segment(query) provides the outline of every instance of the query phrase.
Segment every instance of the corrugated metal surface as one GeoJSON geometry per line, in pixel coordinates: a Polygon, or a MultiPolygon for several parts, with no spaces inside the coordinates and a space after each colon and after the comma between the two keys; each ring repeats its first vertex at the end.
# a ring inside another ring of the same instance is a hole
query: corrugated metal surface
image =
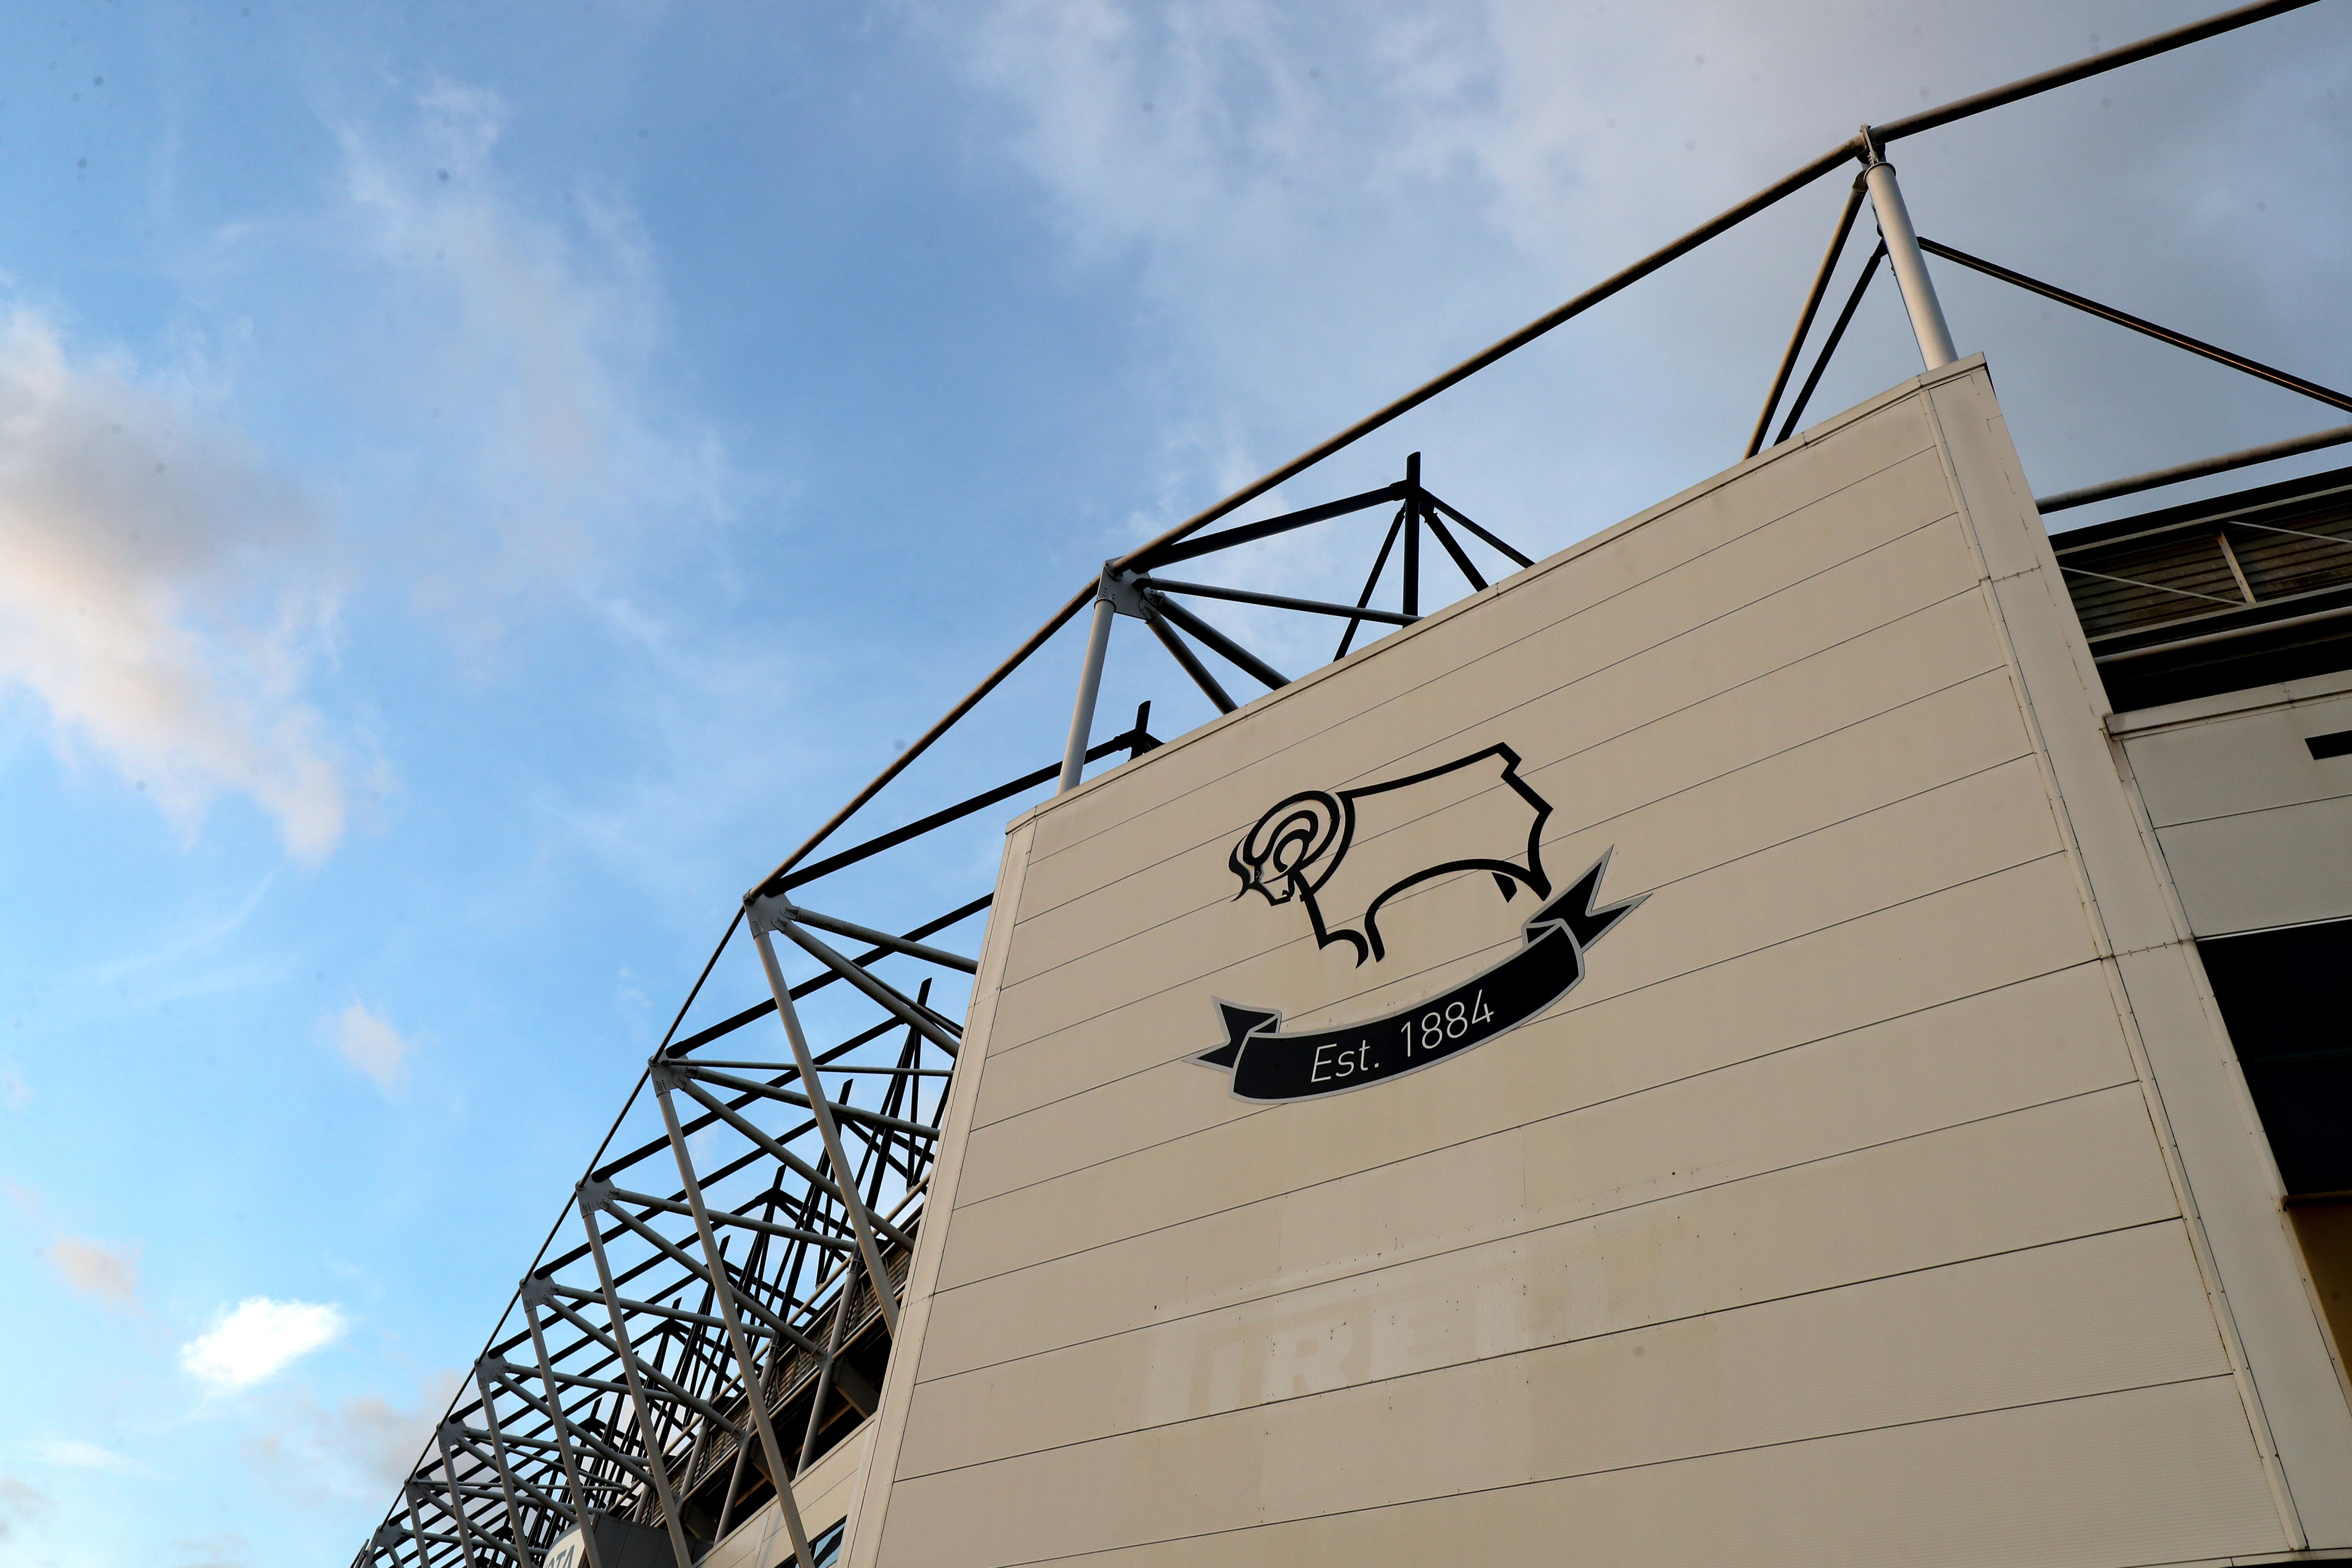
{"type": "Polygon", "coordinates": [[[2352,583],[2352,469],[2060,535],[2053,541],[2078,615],[2094,647],[2162,626],[2185,633],[2176,623],[2284,601],[2352,583]]]}

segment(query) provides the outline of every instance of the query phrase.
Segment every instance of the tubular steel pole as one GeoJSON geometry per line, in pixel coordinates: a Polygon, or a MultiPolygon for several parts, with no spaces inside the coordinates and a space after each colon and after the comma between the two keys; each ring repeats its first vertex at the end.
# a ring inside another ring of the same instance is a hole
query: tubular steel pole
{"type": "Polygon", "coordinates": [[[641,1435],[677,1568],[694,1568],[694,1559],[687,1542],[650,1404],[646,1395],[637,1362],[601,1236],[600,1205],[592,1205],[588,1191],[580,1191],[576,1205],[586,1232],[616,1351],[620,1360],[633,1411],[641,1435]]]}
{"type": "MultiPolygon", "coordinates": [[[[793,921],[778,922],[785,935],[899,1019],[920,1031],[951,1058],[959,1055],[959,1046],[937,1022],[926,1018],[900,994],[793,921]]],[[[823,1100],[821,1089],[811,1083],[812,1099],[823,1100]]],[[[790,1032],[799,1032],[796,1021],[787,1026],[790,1032]]],[[[787,999],[784,1006],[789,1007],[789,992],[778,993],[787,999]]]]}
{"type": "Polygon", "coordinates": [[[779,900],[793,922],[813,927],[970,974],[977,974],[976,960],[817,911],[790,905],[788,900],[779,900]]]}
{"type": "Polygon", "coordinates": [[[1091,629],[1077,689],[1065,758],[1055,793],[1067,793],[1080,783],[1094,716],[1115,608],[1110,597],[1098,592],[1095,605],[1091,629]]]}
{"type": "Polygon", "coordinates": [[[1864,177],[1891,266],[1913,327],[1927,370],[1933,371],[1958,358],[1930,279],[1892,165],[1879,156],[1876,133],[1866,126],[1863,133],[1872,155],[1864,177]]]}
{"type": "Polygon", "coordinates": [[[1864,182],[1858,178],[1847,197],[1822,260],[1743,456],[1751,458],[1761,449],[1773,416],[1786,389],[1807,335],[1817,315],[1865,193],[1864,182]]]}
{"type": "Polygon", "coordinates": [[[478,1358],[474,1370],[477,1387],[482,1398],[486,1429],[489,1436],[492,1454],[499,1474],[506,1508],[509,1533],[517,1556],[527,1564],[536,1564],[541,1559],[527,1542],[510,1467],[500,1429],[494,1393],[484,1364],[488,1358],[478,1358]]]}
{"type": "Polygon", "coordinates": [[[895,1346],[898,1337],[898,1320],[887,1273],[882,1264],[872,1222],[857,1190],[856,1170],[848,1162],[787,985],[775,955],[766,921],[755,912],[751,926],[803,1082],[808,1086],[811,1113],[817,1126],[835,1184],[853,1225],[860,1250],[875,1283],[887,1330],[895,1346]]]}
{"type": "Polygon", "coordinates": [[[555,1379],[535,1310],[537,1297],[549,1282],[528,1276],[519,1294],[548,1402],[548,1411],[557,1440],[566,1479],[571,1490],[574,1521],[581,1533],[590,1568],[605,1568],[594,1536],[594,1511],[580,1475],[575,1447],[571,1436],[570,1424],[563,1413],[562,1390],[555,1379]]]}
{"type": "Polygon", "coordinates": [[[1161,596],[1153,607],[1164,617],[1273,690],[1289,684],[1289,679],[1196,615],[1171,600],[1161,596]]]}
{"type": "MultiPolygon", "coordinates": [[[[1221,518],[1783,199],[1864,150],[1858,136],[1831,150],[1739,203],[1236,491],[1119,559],[1124,567],[1221,518]]],[[[1881,143],[1941,126],[2315,3],[2312,0],[2265,0],[1875,127],[1881,143]]],[[[1087,603],[1090,593],[1083,589],[1019,649],[771,873],[770,883],[797,864],[909,764],[1087,603]]]]}
{"type": "Polygon", "coordinates": [[[761,885],[761,890],[779,890],[779,880],[859,810],[1017,668],[1087,605],[1097,590],[1090,588],[1078,593],[1005,660],[780,864],[761,885]]]}
{"type": "Polygon", "coordinates": [[[1402,579],[1402,610],[1404,614],[1417,617],[1419,613],[1421,518],[1422,500],[1419,479],[1421,453],[1415,451],[1407,457],[1407,468],[1402,579]]]}
{"type": "Polygon", "coordinates": [[[793,1479],[786,1465],[746,1334],[738,1313],[732,1282],[728,1277],[671,1096],[668,1077],[674,1069],[658,1061],[649,1071],[683,1186],[694,1215],[707,1273],[769,1464],[771,1475],[799,1568],[812,1568],[814,1560],[793,1489],[793,1479]]]}
{"type": "Polygon", "coordinates": [[[416,1503],[417,1482],[411,1480],[403,1484],[402,1494],[410,1522],[409,1534],[415,1543],[417,1565],[421,1568],[427,1563],[427,1547],[416,1503]]]}
{"type": "Polygon", "coordinates": [[[1146,593],[1143,596],[1148,627],[1221,713],[1234,711],[1237,704],[1174,630],[1152,602],[1153,595],[1146,593]]]}
{"type": "MultiPolygon", "coordinates": [[[[1357,603],[1359,609],[1367,606],[1403,526],[1405,510],[1401,508],[1384,538],[1357,603]]],[[[1335,661],[1345,657],[1361,623],[1360,619],[1351,616],[1333,657],[1335,661]]]]}
{"type": "Polygon", "coordinates": [[[2296,438],[2262,446],[2035,500],[2037,509],[2043,513],[2064,510],[2344,443],[2352,441],[2352,424],[2296,438]]]}
{"type": "Polygon", "coordinates": [[[1775,444],[1786,441],[1795,429],[1874,277],[1877,268],[1886,254],[1884,243],[1874,247],[1854,284],[1848,300],[1829,331],[1811,369],[1794,399],[1776,437],[1775,444]]]}
{"type": "Polygon", "coordinates": [[[717,1527],[718,1538],[724,1541],[730,1530],[734,1507],[751,1447],[739,1435],[737,1454],[731,1468],[717,1527]]]}
{"type": "Polygon", "coordinates": [[[857,1279],[856,1259],[846,1260],[824,1349],[812,1389],[811,1410],[800,1454],[800,1465],[803,1469],[813,1461],[835,1367],[857,1279]]]}
{"type": "Polygon", "coordinates": [[[1931,109],[1915,113],[1874,128],[1881,143],[1930,130],[2308,5],[2315,0],[2262,0],[2205,19],[1931,109]]]}
{"type": "MultiPolygon", "coordinates": [[[[458,1483],[455,1461],[447,1437],[446,1422],[436,1426],[435,1441],[441,1458],[448,1502],[443,1505],[443,1510],[451,1520],[455,1528],[459,1552],[467,1568],[480,1568],[471,1544],[471,1522],[464,1512],[465,1503],[457,1489],[458,1483]]],[[[680,1568],[692,1568],[689,1563],[680,1568]]]]}
{"type": "Polygon", "coordinates": [[[1918,241],[1924,250],[2102,320],[2114,323],[2347,412],[2352,412],[2352,396],[2239,354],[1930,239],[1918,241]]]}

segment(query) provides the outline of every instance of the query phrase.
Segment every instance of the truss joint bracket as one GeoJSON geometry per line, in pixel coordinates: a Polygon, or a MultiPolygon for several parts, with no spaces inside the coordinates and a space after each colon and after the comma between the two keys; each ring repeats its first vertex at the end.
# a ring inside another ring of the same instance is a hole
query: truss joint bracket
{"type": "Polygon", "coordinates": [[[1108,604],[1116,614],[1147,621],[1150,617],[1142,589],[1137,583],[1142,573],[1119,570],[1116,562],[1106,562],[1098,579],[1097,602],[1108,604]]]}

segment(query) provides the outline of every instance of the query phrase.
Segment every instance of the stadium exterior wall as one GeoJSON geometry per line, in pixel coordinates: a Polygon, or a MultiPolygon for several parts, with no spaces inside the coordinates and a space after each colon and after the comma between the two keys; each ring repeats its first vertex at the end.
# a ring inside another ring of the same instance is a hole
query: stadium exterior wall
{"type": "Polygon", "coordinates": [[[1012,826],[889,1381],[845,1489],[853,1568],[1345,1563],[1555,1556],[1603,1565],[2241,1563],[2352,1548],[2352,1405],[2176,889],[1979,359],[1911,382],[1414,626],[1031,811],[1012,826]]]}

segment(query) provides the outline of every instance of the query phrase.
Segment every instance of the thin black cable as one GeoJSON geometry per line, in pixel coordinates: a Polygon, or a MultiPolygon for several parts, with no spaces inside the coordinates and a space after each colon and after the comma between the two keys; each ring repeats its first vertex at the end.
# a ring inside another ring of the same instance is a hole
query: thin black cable
{"type": "Polygon", "coordinates": [[[2087,314],[2133,331],[2347,412],[2352,412],[2352,397],[2315,383],[2023,274],[1924,237],[1919,240],[1920,249],[2087,314]]]}
{"type": "MultiPolygon", "coordinates": [[[[1190,534],[1374,431],[1437,395],[1776,203],[1866,149],[1859,134],[1503,339],[1121,558],[1119,567],[1190,534]]],[[[1983,112],[2307,5],[2315,0],[2264,0],[1873,128],[1882,144],[1983,112]]]]}
{"type": "Polygon", "coordinates": [[[1772,384],[1742,457],[1753,457],[1761,447],[1793,370],[1846,244],[1866,190],[1859,178],[1850,191],[1772,384]]]}
{"type": "Polygon", "coordinates": [[[1773,444],[1788,441],[1874,276],[1879,264],[1886,258],[1886,249],[1883,242],[1873,252],[1822,349],[1773,444]]]}
{"type": "MultiPolygon", "coordinates": [[[[1387,531],[1357,603],[1359,609],[1367,606],[1403,525],[1405,511],[1402,508],[1387,531]]],[[[1361,622],[1352,617],[1346,627],[1334,657],[1334,661],[1346,656],[1361,622]]]]}

